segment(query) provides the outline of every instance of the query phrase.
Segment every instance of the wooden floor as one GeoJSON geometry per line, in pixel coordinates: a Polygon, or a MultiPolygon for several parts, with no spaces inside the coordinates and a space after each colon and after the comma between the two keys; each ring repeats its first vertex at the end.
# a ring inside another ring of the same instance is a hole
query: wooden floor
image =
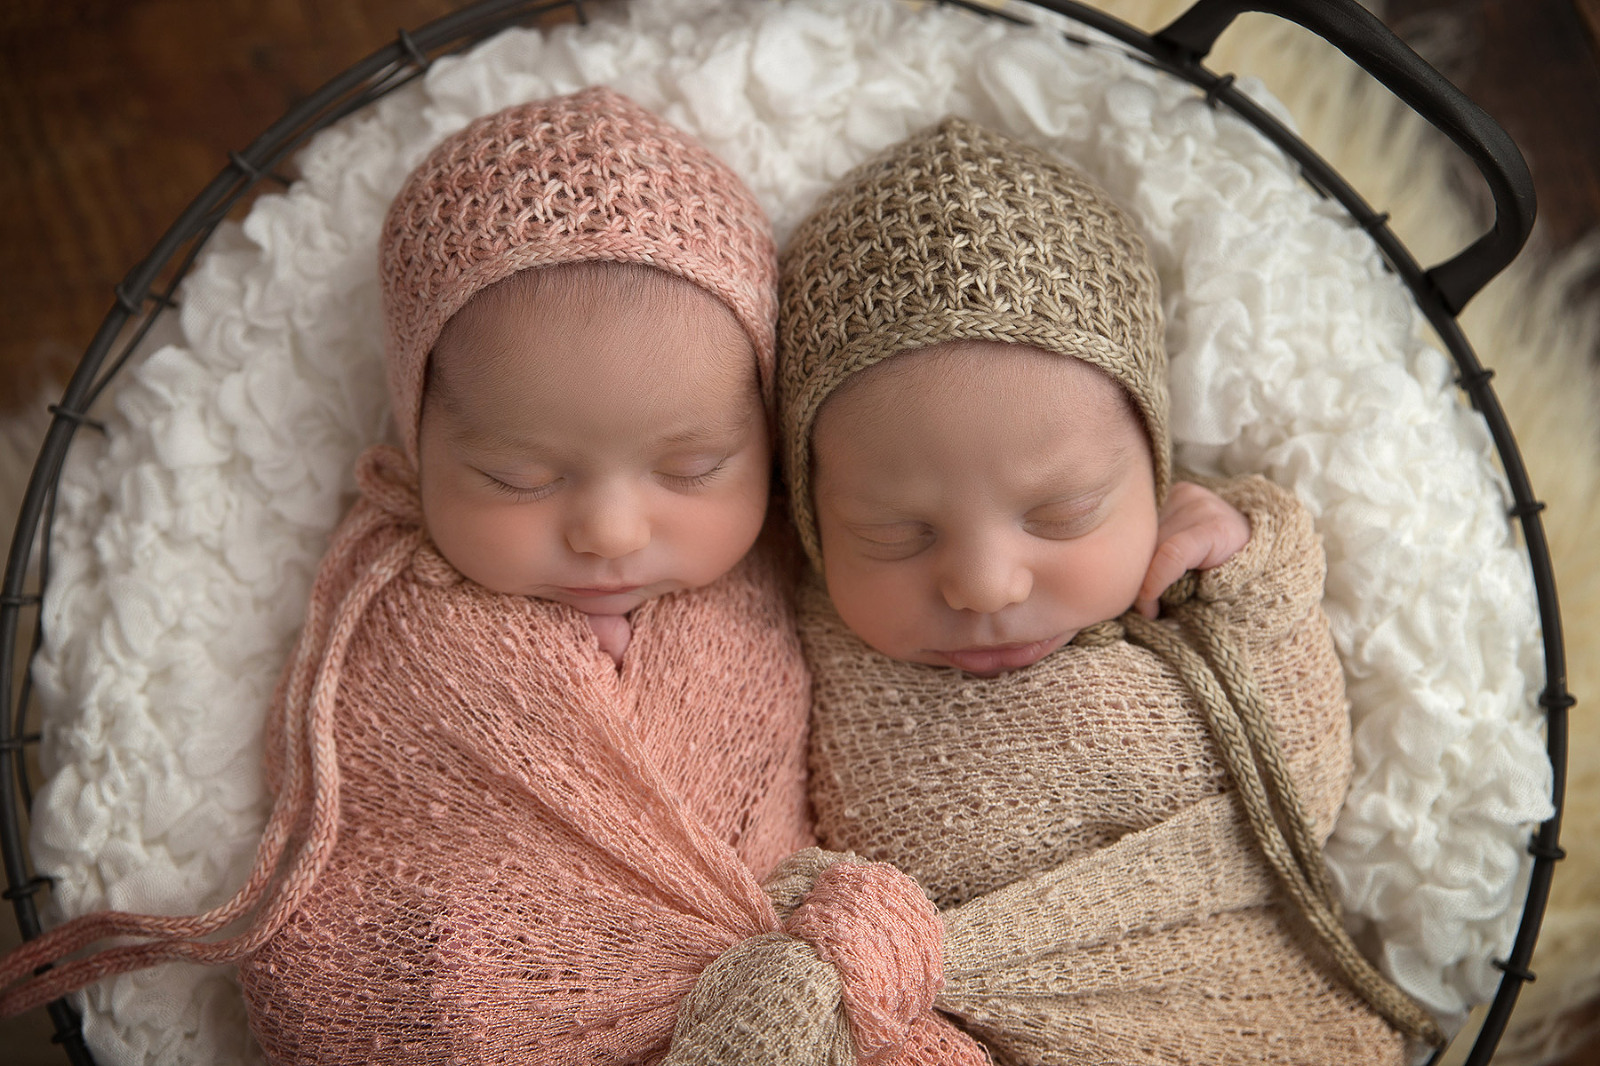
{"type": "MultiPolygon", "coordinates": [[[[290,105],[360,58],[394,39],[398,27],[417,27],[458,5],[445,0],[5,0],[0,5],[0,296],[0,415],[37,401],[46,382],[62,382],[112,303],[112,289],[227,160],[228,151],[246,146],[290,105]]],[[[1556,249],[1600,228],[1600,0],[1388,0],[1388,20],[1504,124],[1528,155],[1538,189],[1543,238],[1556,249]]],[[[16,1066],[65,1061],[45,1040],[42,1012],[0,1025],[0,1058],[16,1066]]],[[[1566,1065],[1600,1063],[1600,1040],[1566,1065]]],[[[8,913],[0,918],[0,948],[14,935],[8,913]]]]}

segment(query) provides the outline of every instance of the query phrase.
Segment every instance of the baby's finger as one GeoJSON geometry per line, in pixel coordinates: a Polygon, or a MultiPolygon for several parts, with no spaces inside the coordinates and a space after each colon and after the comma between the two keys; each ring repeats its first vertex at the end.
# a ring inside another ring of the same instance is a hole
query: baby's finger
{"type": "Polygon", "coordinates": [[[1136,608],[1147,617],[1155,617],[1159,596],[1196,564],[1195,553],[1203,557],[1207,548],[1206,538],[1196,536],[1193,529],[1180,531],[1163,540],[1155,551],[1136,600],[1136,608]]]}

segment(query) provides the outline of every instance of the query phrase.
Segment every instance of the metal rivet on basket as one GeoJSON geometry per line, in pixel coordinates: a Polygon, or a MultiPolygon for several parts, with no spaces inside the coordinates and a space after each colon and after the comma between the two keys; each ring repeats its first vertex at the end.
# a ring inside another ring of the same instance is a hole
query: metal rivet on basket
{"type": "Polygon", "coordinates": [[[432,61],[403,27],[397,33],[398,40],[401,47],[420,71],[425,72],[430,68],[432,61]]]}
{"type": "Polygon", "coordinates": [[[119,306],[129,315],[138,314],[142,301],[134,298],[127,291],[124,284],[120,283],[114,287],[114,295],[119,306]]]}
{"type": "Polygon", "coordinates": [[[1536,858],[1557,862],[1564,860],[1567,855],[1566,850],[1558,846],[1545,846],[1534,840],[1527,848],[1528,853],[1536,858]]]}
{"type": "Polygon", "coordinates": [[[1536,979],[1536,974],[1532,971],[1523,966],[1517,966],[1506,960],[1496,959],[1492,961],[1492,965],[1507,975],[1527,983],[1533,983],[1536,979]]]}
{"type": "Polygon", "coordinates": [[[12,901],[32,896],[42,889],[49,886],[53,883],[53,879],[42,875],[36,875],[28,881],[18,886],[7,889],[0,893],[0,898],[12,901]]]}
{"type": "Polygon", "coordinates": [[[42,737],[41,733],[32,733],[17,737],[8,738],[0,742],[0,752],[12,752],[19,751],[29,745],[39,743],[42,737]]]}
{"type": "Polygon", "coordinates": [[[125,283],[118,283],[113,290],[116,301],[121,308],[130,315],[138,313],[144,300],[149,300],[167,308],[174,308],[178,306],[177,301],[166,294],[147,291],[140,297],[135,297],[128,292],[125,283]]]}
{"type": "Polygon", "coordinates": [[[1540,513],[1546,509],[1546,505],[1543,501],[1531,500],[1518,503],[1508,510],[1508,515],[1513,518],[1524,518],[1540,513]]]}
{"type": "Polygon", "coordinates": [[[1465,374],[1455,379],[1457,385],[1469,391],[1477,390],[1494,378],[1496,372],[1490,368],[1481,368],[1469,374],[1465,374]]]}
{"type": "Polygon", "coordinates": [[[264,171],[254,165],[239,152],[230,149],[228,156],[231,165],[242,173],[252,184],[265,178],[285,187],[291,184],[289,179],[273,171],[264,171]]]}
{"type": "Polygon", "coordinates": [[[1359,219],[1358,223],[1363,230],[1370,234],[1387,224],[1391,216],[1389,212],[1383,211],[1369,216],[1363,219],[1359,219]]]}
{"type": "Polygon", "coordinates": [[[0,596],[0,608],[23,608],[37,605],[42,602],[42,597],[37,594],[26,594],[11,596],[0,596]]]}
{"type": "Polygon", "coordinates": [[[1236,81],[1235,75],[1231,73],[1221,75],[1206,91],[1204,98],[1208,106],[1215,109],[1221,95],[1228,91],[1236,81]]]}
{"type": "Polygon", "coordinates": [[[1577,701],[1575,697],[1569,693],[1563,692],[1556,694],[1546,692],[1541,694],[1538,702],[1548,710],[1567,710],[1576,705],[1577,701]]]}
{"type": "Polygon", "coordinates": [[[89,416],[83,412],[64,407],[58,404],[51,404],[47,406],[47,411],[53,415],[96,430],[104,434],[108,433],[106,425],[102,422],[89,416]]]}

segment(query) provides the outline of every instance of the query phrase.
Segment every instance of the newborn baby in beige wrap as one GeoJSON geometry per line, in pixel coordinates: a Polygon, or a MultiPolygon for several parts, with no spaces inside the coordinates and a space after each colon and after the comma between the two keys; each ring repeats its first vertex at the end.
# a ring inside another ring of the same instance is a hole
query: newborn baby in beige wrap
{"type": "Polygon", "coordinates": [[[959,120],[946,120],[852,172],[801,225],[782,260],[779,368],[784,455],[796,522],[814,573],[801,603],[802,636],[815,678],[811,789],[824,846],[890,864],[916,880],[942,910],[944,990],[935,1002],[1005,1063],[1404,1063],[1407,1034],[1437,1042],[1437,1027],[1356,954],[1340,927],[1319,854],[1348,787],[1352,753],[1341,671],[1320,605],[1325,559],[1308,516],[1291,495],[1256,476],[1201,485],[1172,480],[1162,319],[1155,273],[1128,218],[1077,172],[1035,150],[959,120]],[[1230,723],[1253,717],[1257,739],[1239,742],[1230,723]],[[1278,810],[1263,816],[1240,797],[1262,793],[1278,810]]]}

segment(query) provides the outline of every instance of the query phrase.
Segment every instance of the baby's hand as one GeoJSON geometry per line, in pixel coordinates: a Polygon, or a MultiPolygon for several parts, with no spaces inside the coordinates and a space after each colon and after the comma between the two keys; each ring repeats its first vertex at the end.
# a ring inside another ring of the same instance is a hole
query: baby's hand
{"type": "Polygon", "coordinates": [[[619,667],[631,637],[631,623],[625,615],[588,615],[587,620],[591,629],[597,637],[601,650],[606,652],[619,667]]]}
{"type": "Polygon", "coordinates": [[[1249,542],[1251,531],[1249,521],[1243,514],[1212,491],[1190,482],[1177,482],[1173,486],[1159,517],[1157,547],[1135,603],[1136,610],[1149,619],[1158,615],[1160,595],[1189,570],[1206,570],[1220,565],[1232,557],[1249,542]]]}

